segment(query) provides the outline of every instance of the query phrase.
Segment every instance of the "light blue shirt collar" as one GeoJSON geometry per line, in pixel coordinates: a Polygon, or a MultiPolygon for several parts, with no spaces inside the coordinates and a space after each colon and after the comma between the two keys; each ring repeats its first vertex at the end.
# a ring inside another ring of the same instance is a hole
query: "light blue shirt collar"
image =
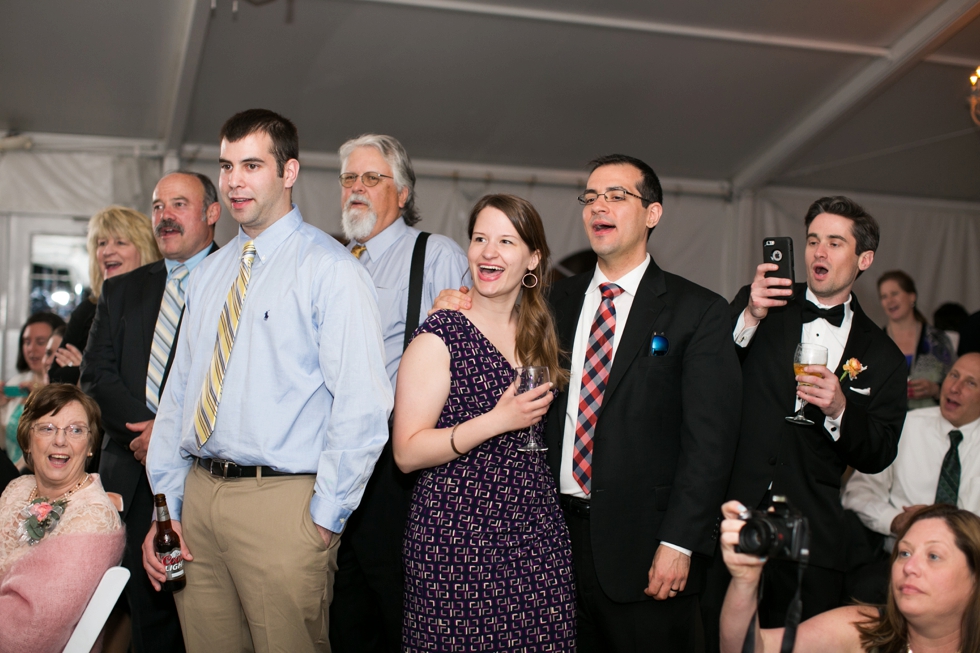
{"type": "MultiPolygon", "coordinates": [[[[212,241],[203,249],[199,252],[183,262],[189,273],[193,271],[195,267],[207,257],[214,241],[212,241]]],[[[168,275],[168,279],[176,267],[181,264],[180,262],[168,259],[164,259],[168,275]]]]}
{"type": "Polygon", "coordinates": [[[254,239],[248,236],[240,226],[236,240],[236,245],[240,254],[248,240],[252,240],[256,249],[256,256],[262,263],[294,232],[303,224],[303,219],[297,206],[293,203],[291,211],[273,223],[254,239]]]}
{"type": "MultiPolygon", "coordinates": [[[[408,226],[405,221],[403,216],[399,216],[394,222],[378,234],[365,243],[361,243],[366,247],[371,260],[375,261],[380,260],[389,247],[392,245],[408,231],[408,226]]],[[[351,241],[348,246],[348,251],[357,243],[351,241]]]]}

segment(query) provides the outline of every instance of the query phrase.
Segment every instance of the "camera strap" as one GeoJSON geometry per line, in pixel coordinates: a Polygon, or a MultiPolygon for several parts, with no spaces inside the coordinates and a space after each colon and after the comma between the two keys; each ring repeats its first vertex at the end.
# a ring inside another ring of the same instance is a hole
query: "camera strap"
{"type": "MultiPolygon", "coordinates": [[[[809,535],[808,530],[804,536],[805,544],[800,556],[798,567],[798,577],[796,591],[788,607],[784,628],[784,632],[779,653],[792,653],[795,643],[796,636],[802,613],[802,584],[804,572],[808,564],[809,550],[809,535]]],[[[742,648],[743,653],[755,653],[755,636],[758,619],[758,606],[750,622],[742,648]]],[[[759,600],[762,598],[761,583],[760,584],[759,600]]]]}

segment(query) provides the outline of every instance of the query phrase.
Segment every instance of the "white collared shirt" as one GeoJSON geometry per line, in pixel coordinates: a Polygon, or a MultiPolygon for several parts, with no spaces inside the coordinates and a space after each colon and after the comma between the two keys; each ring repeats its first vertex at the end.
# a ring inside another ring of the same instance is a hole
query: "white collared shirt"
{"type": "MultiPolygon", "coordinates": [[[[956,428],[942,417],[940,406],[912,410],[908,413],[899,442],[896,459],[888,468],[877,474],[855,473],[847,484],[842,499],[844,507],[855,511],[869,529],[888,536],[884,546],[890,552],[895,540],[890,531],[892,521],[907,506],[932,504],[935,500],[941,466],[950,446],[949,432],[956,428]]],[[[980,418],[957,429],[964,435],[958,449],[962,469],[956,507],[980,514],[980,418]]]]}

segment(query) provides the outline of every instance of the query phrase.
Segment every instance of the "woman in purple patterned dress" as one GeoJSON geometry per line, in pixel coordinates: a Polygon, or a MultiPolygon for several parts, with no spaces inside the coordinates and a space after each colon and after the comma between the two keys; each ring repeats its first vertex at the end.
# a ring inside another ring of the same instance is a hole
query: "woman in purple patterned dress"
{"type": "Polygon", "coordinates": [[[547,366],[558,388],[568,381],[560,366],[557,333],[542,294],[549,275],[548,250],[540,218],[531,204],[512,195],[492,195],[482,198],[470,213],[468,258],[473,282],[473,308],[463,311],[438,311],[423,324],[401,360],[397,386],[393,443],[396,462],[403,471],[423,470],[415,489],[404,542],[405,588],[404,651],[572,651],[575,645],[575,597],[569,537],[558,502],[555,484],[543,454],[519,452],[528,428],[542,421],[554,396],[551,392],[518,394],[512,381],[515,366],[547,366]]]}

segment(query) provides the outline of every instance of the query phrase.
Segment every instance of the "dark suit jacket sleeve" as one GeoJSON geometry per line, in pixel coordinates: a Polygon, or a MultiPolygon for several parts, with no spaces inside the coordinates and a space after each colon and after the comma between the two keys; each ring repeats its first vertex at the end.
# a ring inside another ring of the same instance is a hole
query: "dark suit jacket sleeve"
{"type": "Polygon", "coordinates": [[[740,422],[742,391],[741,370],[733,348],[728,310],[723,298],[717,297],[706,309],[684,352],[682,364],[681,398],[683,409],[683,420],[681,426],[681,449],[667,513],[659,533],[662,540],[707,555],[713,555],[715,530],[731,473],[740,422]]]}
{"type": "Polygon", "coordinates": [[[113,298],[124,289],[107,281],[97,306],[96,312],[83,358],[81,378],[82,389],[98,403],[102,410],[102,418],[107,434],[126,448],[136,434],[126,429],[125,422],[138,422],[152,419],[156,416],[147,408],[144,398],[134,396],[122,379],[113,329],[115,320],[110,318],[110,305],[119,306],[113,298]]]}
{"type": "MultiPolygon", "coordinates": [[[[72,313],[68,322],[61,347],[65,348],[69,343],[84,353],[87,343],[89,333],[96,310],[96,305],[86,298],[76,308],[72,313]]],[[[59,383],[78,384],[80,376],[80,371],[78,367],[63,368],[55,361],[49,371],[49,378],[51,383],[59,383]]]]}
{"type": "MultiPolygon", "coordinates": [[[[846,400],[846,406],[841,425],[841,436],[834,445],[835,450],[845,463],[861,472],[869,474],[881,472],[893,462],[897,454],[898,443],[907,413],[907,368],[903,359],[899,360],[894,356],[879,356],[874,357],[880,361],[879,365],[890,363],[889,368],[878,378],[883,380],[879,386],[871,388],[872,395],[867,397],[849,390],[850,380],[845,380],[842,385],[846,400]]],[[[866,372],[858,375],[853,386],[862,386],[861,379],[866,372]]]]}

